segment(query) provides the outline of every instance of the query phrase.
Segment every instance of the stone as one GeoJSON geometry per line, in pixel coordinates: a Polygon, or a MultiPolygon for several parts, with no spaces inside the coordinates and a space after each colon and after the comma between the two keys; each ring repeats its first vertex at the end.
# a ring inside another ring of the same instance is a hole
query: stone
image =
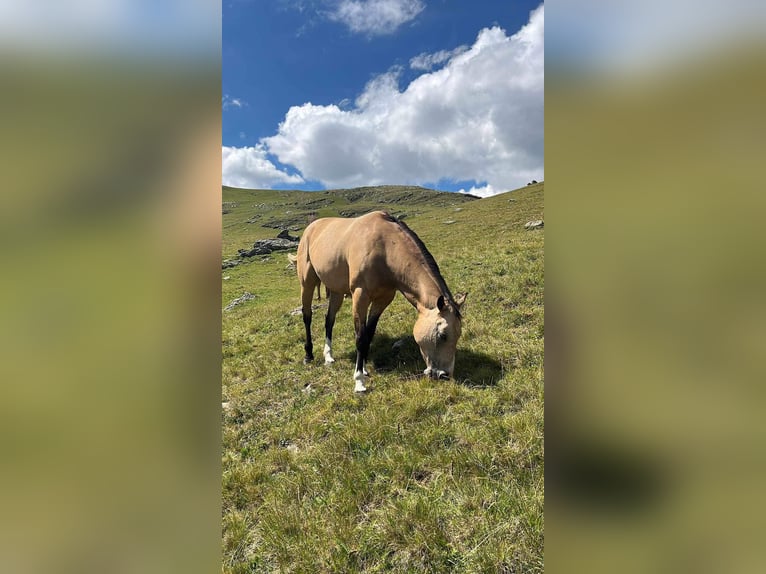
{"type": "Polygon", "coordinates": [[[277,236],[278,239],[285,239],[289,241],[295,242],[299,242],[299,237],[294,237],[289,235],[289,230],[287,229],[283,229],[277,236]]]}
{"type": "Polygon", "coordinates": [[[236,306],[247,301],[255,299],[255,295],[246,291],[242,296],[233,300],[226,306],[224,310],[227,311],[232,309],[236,306]]]}

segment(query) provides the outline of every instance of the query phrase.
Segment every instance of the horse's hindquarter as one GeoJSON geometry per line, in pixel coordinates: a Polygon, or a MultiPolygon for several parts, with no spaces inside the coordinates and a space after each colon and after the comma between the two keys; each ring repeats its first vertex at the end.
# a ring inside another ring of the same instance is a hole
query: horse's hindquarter
{"type": "Polygon", "coordinates": [[[352,220],[340,218],[323,218],[315,221],[304,231],[306,264],[314,270],[321,281],[331,291],[344,293],[348,292],[348,265],[342,247],[348,226],[352,220]]]}

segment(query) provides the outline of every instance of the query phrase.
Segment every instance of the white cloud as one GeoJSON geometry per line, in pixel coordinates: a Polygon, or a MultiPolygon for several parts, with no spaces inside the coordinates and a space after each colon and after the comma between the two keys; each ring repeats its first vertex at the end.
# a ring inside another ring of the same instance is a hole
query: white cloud
{"type": "Polygon", "coordinates": [[[330,188],[391,183],[425,183],[443,180],[482,182],[483,186],[473,192],[490,194],[520,187],[533,179],[543,180],[543,157],[544,9],[542,5],[531,14],[529,23],[511,37],[499,27],[482,29],[470,48],[454,56],[439,70],[421,75],[401,91],[398,84],[402,69],[395,68],[370,81],[351,109],[310,104],[291,107],[275,136],[263,139],[262,143],[284,164],[295,166],[307,179],[319,181],[330,188]]]}
{"type": "Polygon", "coordinates": [[[484,198],[484,197],[488,197],[507,190],[497,190],[491,185],[488,184],[480,187],[473,186],[468,190],[462,189],[458,190],[458,194],[459,193],[467,194],[484,198]]]}
{"type": "Polygon", "coordinates": [[[299,184],[304,182],[303,178],[296,174],[289,174],[279,169],[267,158],[267,151],[262,143],[256,146],[241,148],[222,146],[222,185],[252,189],[257,188],[269,188],[276,184],[288,183],[293,184],[299,184]]]}
{"type": "Polygon", "coordinates": [[[414,19],[426,7],[421,0],[340,0],[329,14],[330,19],[344,23],[352,32],[373,35],[379,35],[390,34],[396,31],[401,25],[414,19]]]}
{"type": "Polygon", "coordinates": [[[247,103],[239,98],[233,98],[227,94],[224,94],[222,98],[222,109],[225,110],[233,108],[241,108],[247,105],[247,103]]]}
{"type": "Polygon", "coordinates": [[[435,67],[448,61],[454,56],[458,55],[468,50],[468,46],[463,45],[451,50],[441,50],[432,54],[422,53],[410,60],[410,68],[416,70],[421,70],[430,71],[435,67]]]}

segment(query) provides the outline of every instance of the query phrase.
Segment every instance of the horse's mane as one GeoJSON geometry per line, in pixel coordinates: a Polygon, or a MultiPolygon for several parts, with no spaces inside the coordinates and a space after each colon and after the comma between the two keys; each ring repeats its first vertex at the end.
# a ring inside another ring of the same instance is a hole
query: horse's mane
{"type": "Polygon", "coordinates": [[[434,258],[417,234],[402,221],[384,211],[387,220],[397,224],[404,233],[412,240],[422,256],[426,266],[433,276],[439,288],[453,309],[457,317],[461,318],[459,307],[455,302],[451,292],[446,283],[434,258]]]}

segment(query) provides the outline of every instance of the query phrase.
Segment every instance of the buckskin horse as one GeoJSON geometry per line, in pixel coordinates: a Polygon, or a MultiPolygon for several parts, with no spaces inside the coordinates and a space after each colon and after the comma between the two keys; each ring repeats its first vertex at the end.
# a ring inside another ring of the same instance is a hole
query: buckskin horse
{"type": "Polygon", "coordinates": [[[328,310],[326,314],[324,356],[325,364],[333,363],[332,350],[332,333],[336,315],[346,295],[351,295],[357,354],[354,374],[355,392],[365,392],[365,364],[379,318],[392,301],[398,291],[417,309],[418,317],[412,331],[426,365],[425,374],[435,379],[449,379],[453,373],[457,341],[461,334],[462,319],[460,309],[466,298],[466,293],[453,297],[443,278],[433,257],[418,236],[403,222],[382,211],[377,211],[355,218],[323,218],[313,221],[305,230],[298,248],[297,269],[301,287],[302,311],[306,335],[304,363],[314,361],[311,333],[312,310],[311,306],[313,293],[318,282],[324,283],[329,293],[328,310]]]}

